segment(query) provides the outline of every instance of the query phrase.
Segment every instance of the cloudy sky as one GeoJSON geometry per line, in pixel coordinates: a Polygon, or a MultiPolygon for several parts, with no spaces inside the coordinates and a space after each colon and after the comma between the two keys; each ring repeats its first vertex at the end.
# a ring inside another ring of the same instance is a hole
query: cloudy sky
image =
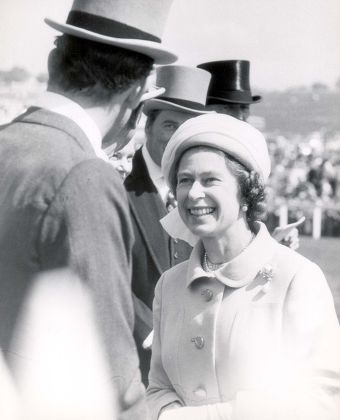
{"type": "MultiPolygon", "coordinates": [[[[163,37],[164,41],[178,53],[182,64],[196,65],[201,62],[218,59],[247,59],[251,61],[251,83],[261,89],[283,89],[290,86],[307,85],[318,81],[333,86],[340,75],[340,0],[174,0],[173,5],[163,37]]],[[[0,69],[8,69],[15,65],[23,66],[34,73],[46,71],[46,57],[53,44],[53,38],[57,33],[42,22],[46,16],[64,21],[73,0],[1,0],[0,9],[1,22],[0,33],[0,69]]]]}

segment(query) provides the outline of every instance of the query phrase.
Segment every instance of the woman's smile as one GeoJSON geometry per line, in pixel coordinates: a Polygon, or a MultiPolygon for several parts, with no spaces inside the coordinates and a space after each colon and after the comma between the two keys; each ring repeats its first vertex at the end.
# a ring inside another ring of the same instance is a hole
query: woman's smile
{"type": "Polygon", "coordinates": [[[201,207],[194,207],[188,208],[188,210],[189,214],[196,217],[200,217],[208,215],[210,215],[215,212],[215,208],[213,207],[203,207],[199,206],[201,207]]]}

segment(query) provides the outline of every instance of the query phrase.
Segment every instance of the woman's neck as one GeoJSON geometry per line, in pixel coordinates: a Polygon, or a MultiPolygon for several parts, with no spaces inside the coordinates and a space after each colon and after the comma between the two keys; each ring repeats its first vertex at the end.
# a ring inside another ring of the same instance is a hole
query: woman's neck
{"type": "Polygon", "coordinates": [[[219,237],[201,238],[209,261],[216,264],[230,261],[238,255],[249,245],[252,240],[254,235],[247,224],[242,219],[227,230],[224,234],[219,237]]]}

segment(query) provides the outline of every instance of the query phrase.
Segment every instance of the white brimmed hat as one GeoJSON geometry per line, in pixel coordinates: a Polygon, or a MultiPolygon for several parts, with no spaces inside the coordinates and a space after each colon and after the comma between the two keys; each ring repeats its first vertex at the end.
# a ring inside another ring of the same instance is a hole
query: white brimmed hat
{"type": "Polygon", "coordinates": [[[154,59],[156,64],[168,64],[177,60],[177,56],[172,52],[162,46],[161,39],[170,7],[173,0],[74,0],[72,7],[67,19],[66,23],[60,23],[49,18],[44,19],[46,23],[53,28],[63,33],[90,40],[138,52],[154,59]]]}
{"type": "Polygon", "coordinates": [[[266,182],[270,173],[271,164],[267,145],[264,137],[261,132],[249,124],[228,115],[213,113],[215,114],[202,115],[192,118],[183,123],[175,132],[168,143],[165,149],[162,160],[162,171],[168,185],[173,189],[175,182],[175,170],[178,161],[182,155],[186,150],[195,146],[206,146],[218,149],[228,154],[243,164],[245,167],[258,173],[264,183],[266,182]]]}
{"type": "Polygon", "coordinates": [[[147,115],[154,110],[168,110],[188,112],[199,115],[205,113],[211,113],[211,111],[206,111],[205,108],[207,93],[211,77],[210,73],[204,70],[193,67],[176,65],[169,65],[157,68],[156,73],[156,85],[165,88],[165,93],[156,99],[149,100],[145,104],[143,112],[147,115]]]}

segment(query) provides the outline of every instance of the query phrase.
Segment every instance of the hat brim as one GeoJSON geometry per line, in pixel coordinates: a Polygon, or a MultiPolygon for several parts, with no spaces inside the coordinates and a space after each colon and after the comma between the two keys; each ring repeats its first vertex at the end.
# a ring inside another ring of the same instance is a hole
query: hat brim
{"type": "Polygon", "coordinates": [[[57,22],[49,18],[44,18],[45,23],[54,29],[63,33],[85,39],[115,46],[143,54],[154,59],[155,64],[169,64],[173,63],[178,59],[177,55],[162,46],[156,42],[137,39],[124,39],[102,35],[73,25],[57,22]]]}
{"type": "Polygon", "coordinates": [[[202,109],[197,109],[189,107],[187,107],[168,101],[160,99],[151,99],[145,103],[143,110],[144,114],[148,115],[151,111],[156,110],[164,110],[177,111],[181,111],[194,114],[196,115],[209,114],[216,112],[214,111],[210,111],[202,109]]]}
{"type": "Polygon", "coordinates": [[[247,99],[241,100],[243,99],[229,99],[224,97],[214,96],[208,96],[207,105],[210,104],[211,100],[217,100],[221,102],[229,103],[246,104],[251,104],[256,103],[262,100],[262,96],[258,95],[256,95],[251,97],[251,100],[247,99]]]}
{"type": "Polygon", "coordinates": [[[165,93],[165,88],[152,86],[150,90],[144,93],[141,98],[140,102],[144,102],[157,97],[165,93]]]}

